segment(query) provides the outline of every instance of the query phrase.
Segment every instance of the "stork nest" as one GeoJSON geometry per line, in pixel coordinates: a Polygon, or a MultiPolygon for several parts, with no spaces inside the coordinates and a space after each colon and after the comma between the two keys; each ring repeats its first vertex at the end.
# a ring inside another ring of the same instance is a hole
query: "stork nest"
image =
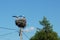
{"type": "Polygon", "coordinates": [[[18,19],[20,20],[16,20],[15,22],[18,27],[24,28],[26,25],[26,20],[22,19],[18,19]]]}

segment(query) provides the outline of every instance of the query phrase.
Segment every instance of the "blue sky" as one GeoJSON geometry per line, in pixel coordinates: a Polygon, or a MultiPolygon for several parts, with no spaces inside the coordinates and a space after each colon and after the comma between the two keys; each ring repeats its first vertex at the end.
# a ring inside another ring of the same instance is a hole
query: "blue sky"
{"type": "MultiPolygon", "coordinates": [[[[58,35],[60,35],[60,31],[59,30],[60,29],[60,25],[59,24],[60,24],[60,0],[0,0],[0,27],[12,28],[18,30],[18,27],[15,24],[14,22],[15,19],[12,16],[17,15],[18,17],[19,15],[24,15],[26,18],[27,19],[27,25],[25,29],[30,28],[31,26],[38,27],[38,28],[42,28],[42,26],[39,24],[39,20],[42,20],[43,16],[46,16],[47,18],[53,26],[54,31],[56,31],[58,33],[58,35]]],[[[20,38],[18,34],[18,32],[15,32],[15,30],[7,30],[7,29],[2,29],[0,28],[0,35],[6,34],[6,33],[12,33],[13,34],[5,35],[5,36],[0,36],[0,40],[20,40],[20,38]],[[13,33],[12,32],[13,32],[13,33]]],[[[31,32],[26,33],[26,35],[28,35],[29,38],[31,38],[34,34],[36,30],[35,31],[31,31],[31,32]]],[[[23,35],[23,40],[29,40],[25,35],[23,35]]]]}

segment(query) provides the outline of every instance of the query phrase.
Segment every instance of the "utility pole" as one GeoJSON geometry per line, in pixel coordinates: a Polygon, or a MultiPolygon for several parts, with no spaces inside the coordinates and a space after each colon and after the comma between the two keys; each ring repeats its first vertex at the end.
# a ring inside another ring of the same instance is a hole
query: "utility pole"
{"type": "Polygon", "coordinates": [[[20,29],[19,32],[20,30],[19,34],[20,36],[20,40],[23,40],[22,34],[23,30],[21,29],[24,29],[26,26],[26,18],[25,17],[21,15],[22,16],[12,16],[16,18],[15,23],[20,29]]]}
{"type": "Polygon", "coordinates": [[[22,31],[23,33],[22,28],[20,28],[20,40],[23,40],[22,33],[22,31]]]}

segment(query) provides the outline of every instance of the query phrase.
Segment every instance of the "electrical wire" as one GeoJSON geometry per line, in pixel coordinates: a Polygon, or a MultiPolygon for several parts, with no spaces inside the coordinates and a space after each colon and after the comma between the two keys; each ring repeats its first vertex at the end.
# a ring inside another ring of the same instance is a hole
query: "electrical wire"
{"type": "MultiPolygon", "coordinates": [[[[4,29],[11,30],[16,30],[16,31],[5,34],[0,35],[0,38],[7,35],[11,34],[15,32],[19,32],[15,29],[8,28],[2,27],[0,27],[0,29],[4,29]]],[[[23,33],[29,40],[29,37],[23,32],[23,33]]]]}
{"type": "Polygon", "coordinates": [[[5,36],[11,34],[15,32],[17,32],[19,31],[16,31],[12,32],[5,34],[0,35],[0,37],[5,36]]]}
{"type": "Polygon", "coordinates": [[[15,29],[8,28],[2,27],[0,27],[0,29],[5,29],[10,30],[14,30],[16,31],[5,34],[0,35],[0,37],[1,37],[14,33],[15,32],[19,32],[15,29]]]}
{"type": "Polygon", "coordinates": [[[15,29],[7,28],[3,27],[0,27],[2,29],[13,30],[17,30],[15,29]]]}
{"type": "Polygon", "coordinates": [[[29,37],[23,32],[23,33],[29,40],[29,37]]]}

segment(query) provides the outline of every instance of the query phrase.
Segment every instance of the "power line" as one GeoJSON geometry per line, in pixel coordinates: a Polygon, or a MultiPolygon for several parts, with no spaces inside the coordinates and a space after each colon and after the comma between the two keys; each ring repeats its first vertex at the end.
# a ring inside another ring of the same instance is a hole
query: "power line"
{"type": "Polygon", "coordinates": [[[29,40],[29,37],[23,32],[23,33],[29,40]]]}
{"type": "Polygon", "coordinates": [[[15,32],[19,32],[15,29],[8,28],[2,27],[0,27],[0,29],[4,29],[11,30],[16,30],[16,31],[5,34],[0,35],[0,37],[1,37],[11,34],[15,32]]]}
{"type": "Polygon", "coordinates": [[[13,30],[17,30],[15,29],[7,28],[3,27],[0,27],[2,29],[13,30]]]}
{"type": "Polygon", "coordinates": [[[15,32],[17,32],[19,31],[16,31],[12,32],[5,34],[0,35],[0,37],[5,36],[11,34],[15,32]]]}

